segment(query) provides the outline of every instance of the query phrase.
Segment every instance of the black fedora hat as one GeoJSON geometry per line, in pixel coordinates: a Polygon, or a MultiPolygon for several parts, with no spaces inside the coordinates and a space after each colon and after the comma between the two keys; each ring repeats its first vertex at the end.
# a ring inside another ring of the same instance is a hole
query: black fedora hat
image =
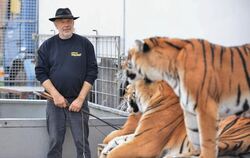
{"type": "Polygon", "coordinates": [[[57,10],[55,16],[56,17],[50,18],[49,19],[49,20],[54,22],[56,19],[74,19],[74,20],[80,17],[74,17],[71,12],[69,8],[60,8],[58,9],[57,10]]]}

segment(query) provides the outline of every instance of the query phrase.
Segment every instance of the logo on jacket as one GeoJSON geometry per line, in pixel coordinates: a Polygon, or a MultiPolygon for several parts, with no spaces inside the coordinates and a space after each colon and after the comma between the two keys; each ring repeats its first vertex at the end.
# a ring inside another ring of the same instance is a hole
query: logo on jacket
{"type": "Polygon", "coordinates": [[[75,56],[76,57],[81,56],[81,53],[77,52],[71,52],[71,56],[75,56]]]}

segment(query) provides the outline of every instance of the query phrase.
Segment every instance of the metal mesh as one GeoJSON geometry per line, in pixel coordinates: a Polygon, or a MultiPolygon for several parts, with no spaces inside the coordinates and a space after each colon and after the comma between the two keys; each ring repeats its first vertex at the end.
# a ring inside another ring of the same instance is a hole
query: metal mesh
{"type": "MultiPolygon", "coordinates": [[[[94,46],[98,64],[98,77],[93,87],[89,96],[90,101],[94,103],[111,107],[116,107],[119,103],[119,97],[120,99],[119,92],[120,88],[119,85],[120,85],[119,81],[116,76],[120,67],[120,37],[118,36],[84,36],[86,37],[90,40],[93,45],[94,46]]],[[[39,45],[45,40],[52,36],[50,35],[35,35],[33,38],[37,41],[38,45],[39,45]]]]}
{"type": "MultiPolygon", "coordinates": [[[[120,37],[116,36],[85,36],[91,41],[95,48],[98,65],[98,77],[93,87],[89,96],[90,101],[94,103],[111,107],[115,107],[119,102],[119,81],[116,76],[119,69],[120,63],[120,37]]],[[[11,84],[14,86],[21,85],[27,85],[27,82],[31,86],[39,86],[39,83],[34,78],[28,82],[27,81],[24,74],[23,79],[15,78],[15,84],[11,84]]],[[[53,35],[32,35],[33,42],[37,45],[36,49],[43,43],[43,41],[47,39],[53,35]]],[[[12,82],[5,77],[4,83],[8,85],[12,82]]],[[[27,71],[32,71],[32,76],[34,76],[34,63],[31,68],[27,71]]],[[[17,63],[17,67],[22,67],[21,63],[17,63]]],[[[20,69],[18,73],[23,74],[20,69]]],[[[35,55],[36,57],[36,51],[34,49],[35,55]]],[[[33,55],[31,59],[33,60],[33,55]]]]}
{"type": "MultiPolygon", "coordinates": [[[[34,70],[35,64],[35,59],[38,47],[40,46],[42,42],[53,35],[38,35],[38,0],[1,0],[0,3],[0,87],[18,87],[20,91],[20,87],[35,87],[40,86],[39,82],[35,79],[35,74],[34,70]]],[[[98,65],[98,79],[96,80],[89,96],[90,101],[97,104],[105,105],[110,107],[114,107],[118,105],[120,96],[119,95],[119,80],[116,79],[116,75],[120,65],[120,37],[116,36],[85,36],[91,41],[95,48],[98,65]]],[[[14,98],[37,99],[41,99],[30,93],[16,93],[9,91],[2,91],[0,88],[0,98],[14,98]]]]}
{"type": "Polygon", "coordinates": [[[35,44],[32,38],[32,34],[37,34],[37,5],[38,1],[34,0],[2,0],[0,3],[0,39],[0,70],[4,71],[4,77],[2,71],[1,76],[0,84],[5,86],[30,85],[34,85],[34,76],[32,76],[34,57],[35,44]]]}

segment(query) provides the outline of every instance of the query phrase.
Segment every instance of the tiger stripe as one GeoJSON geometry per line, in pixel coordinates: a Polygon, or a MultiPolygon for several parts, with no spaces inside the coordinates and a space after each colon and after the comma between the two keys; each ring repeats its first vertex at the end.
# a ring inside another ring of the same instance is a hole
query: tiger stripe
{"type": "Polygon", "coordinates": [[[211,158],[215,158],[217,154],[217,143],[215,143],[217,139],[217,123],[219,119],[218,117],[232,114],[243,115],[247,116],[249,112],[250,92],[250,62],[249,53],[250,45],[246,44],[241,46],[228,47],[215,44],[203,39],[190,39],[186,40],[178,39],[173,39],[165,37],[152,37],[144,40],[144,43],[137,42],[138,46],[131,49],[132,55],[130,55],[133,71],[137,72],[148,80],[165,80],[172,87],[174,91],[180,98],[180,100],[184,113],[188,113],[187,117],[185,116],[188,136],[192,143],[196,142],[197,138],[200,138],[200,141],[193,153],[200,152],[200,157],[205,157],[210,154],[211,158]],[[196,122],[192,122],[193,119],[191,113],[195,114],[196,118],[196,122]],[[198,128],[197,137],[191,131],[196,131],[196,127],[198,128]],[[206,130],[206,125],[210,126],[211,130],[206,130]],[[139,48],[147,48],[146,51],[139,48]]]}

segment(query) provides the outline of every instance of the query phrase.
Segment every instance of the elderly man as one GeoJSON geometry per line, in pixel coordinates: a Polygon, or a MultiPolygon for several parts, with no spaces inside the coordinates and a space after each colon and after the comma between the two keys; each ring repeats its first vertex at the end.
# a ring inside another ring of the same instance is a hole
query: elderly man
{"type": "Polygon", "coordinates": [[[53,101],[47,101],[47,107],[46,111],[47,121],[47,125],[50,142],[47,158],[62,158],[62,147],[64,140],[66,128],[66,122],[68,120],[75,144],[77,152],[77,158],[91,158],[88,139],[89,131],[88,123],[89,117],[81,111],[83,109],[89,111],[87,101],[87,96],[97,76],[97,64],[93,45],[91,43],[88,39],[74,33],[74,20],[80,17],[74,17],[69,8],[59,8],[56,12],[55,17],[48,19],[53,22],[59,33],[45,41],[40,47],[38,51],[38,57],[36,67],[35,66],[36,77],[48,93],[53,97],[53,101]]]}

